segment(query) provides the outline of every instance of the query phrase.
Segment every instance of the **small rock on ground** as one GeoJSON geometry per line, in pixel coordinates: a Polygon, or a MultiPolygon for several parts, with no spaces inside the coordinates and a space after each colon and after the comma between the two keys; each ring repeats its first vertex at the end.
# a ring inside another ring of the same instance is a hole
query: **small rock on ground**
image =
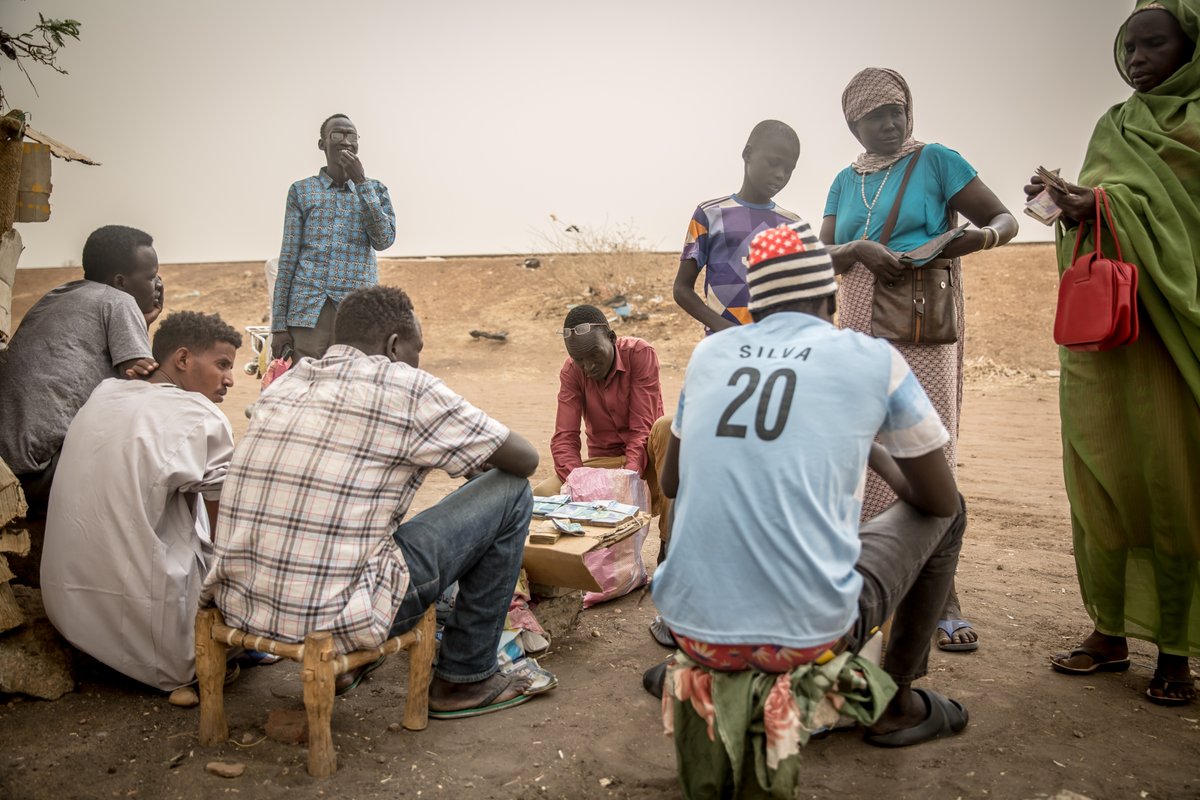
{"type": "Polygon", "coordinates": [[[215,761],[206,763],[205,770],[211,774],[224,778],[230,779],[239,777],[244,773],[246,768],[244,764],[234,762],[215,761]]]}

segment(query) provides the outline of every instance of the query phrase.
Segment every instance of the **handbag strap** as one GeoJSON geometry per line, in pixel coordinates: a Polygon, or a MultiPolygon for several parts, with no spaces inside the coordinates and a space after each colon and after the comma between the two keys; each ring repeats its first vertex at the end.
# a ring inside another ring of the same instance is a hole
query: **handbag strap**
{"type": "Polygon", "coordinates": [[[1097,190],[1099,194],[1098,203],[1102,203],[1105,216],[1116,251],[1116,261],[1123,261],[1120,242],[1113,218],[1106,190],[1098,187],[1097,190]]]}
{"type": "Polygon", "coordinates": [[[911,176],[923,150],[923,146],[915,151],[904,173],[897,196],[891,208],[881,233],[879,243],[886,246],[889,241],[897,220],[902,201],[911,176]]]}
{"type": "MultiPolygon", "coordinates": [[[[1094,235],[1094,252],[1098,258],[1102,255],[1102,237],[1103,223],[1106,219],[1116,251],[1116,261],[1123,261],[1120,244],[1107,196],[1107,192],[1100,185],[1093,189],[1095,198],[1094,235]]],[[[1077,231],[1076,239],[1071,258],[1072,264],[1077,259],[1080,245],[1084,236],[1084,225],[1082,221],[1077,231]]]]}

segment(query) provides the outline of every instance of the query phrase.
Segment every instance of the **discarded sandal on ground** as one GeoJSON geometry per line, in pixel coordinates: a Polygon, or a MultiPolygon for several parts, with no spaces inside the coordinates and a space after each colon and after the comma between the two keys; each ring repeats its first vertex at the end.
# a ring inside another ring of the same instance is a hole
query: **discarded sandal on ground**
{"type": "Polygon", "coordinates": [[[662,646],[670,648],[677,648],[677,643],[673,635],[662,616],[658,614],[649,625],[649,632],[657,643],[662,646]]]}
{"type": "Polygon", "coordinates": [[[437,710],[431,709],[427,712],[430,719],[447,720],[468,718],[496,712],[520,705],[532,699],[533,695],[527,694],[522,694],[505,701],[495,702],[497,698],[507,690],[512,684],[511,680],[501,684],[477,706],[469,708],[456,710],[437,710]]]}
{"type": "Polygon", "coordinates": [[[1073,675],[1087,675],[1099,672],[1123,672],[1129,669],[1131,663],[1128,657],[1121,659],[1109,659],[1099,650],[1085,646],[1080,646],[1069,652],[1057,654],[1050,659],[1052,668],[1061,673],[1073,675]],[[1072,667],[1063,662],[1077,656],[1087,656],[1093,663],[1087,667],[1072,667]]]}
{"type": "Polygon", "coordinates": [[[913,690],[925,700],[928,713],[925,720],[914,726],[882,734],[866,734],[863,741],[875,746],[892,748],[909,746],[957,734],[965,728],[969,719],[968,711],[959,702],[929,690],[918,688],[913,690]]]}
{"type": "Polygon", "coordinates": [[[335,695],[342,696],[357,688],[362,681],[372,672],[380,667],[386,659],[385,655],[380,658],[355,670],[338,675],[335,681],[335,695]]]}
{"type": "Polygon", "coordinates": [[[1153,703],[1165,706],[1182,706],[1190,704],[1197,696],[1194,679],[1178,680],[1168,679],[1156,674],[1151,679],[1149,687],[1146,691],[1147,698],[1153,703]]]}
{"type": "Polygon", "coordinates": [[[941,619],[937,625],[937,629],[946,637],[939,636],[937,640],[937,646],[939,650],[951,652],[961,652],[974,651],[979,648],[979,641],[957,643],[953,641],[954,634],[963,629],[973,629],[973,625],[969,621],[962,619],[941,619]]]}

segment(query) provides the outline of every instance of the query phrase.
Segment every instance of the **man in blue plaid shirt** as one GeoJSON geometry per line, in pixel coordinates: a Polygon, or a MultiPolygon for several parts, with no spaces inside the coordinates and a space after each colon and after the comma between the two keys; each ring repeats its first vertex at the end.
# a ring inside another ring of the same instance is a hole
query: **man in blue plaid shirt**
{"type": "Polygon", "coordinates": [[[387,188],[377,180],[366,178],[358,153],[358,133],[352,121],[343,114],[335,114],[324,121],[317,147],[325,153],[327,164],[317,175],[293,183],[288,194],[283,237],[272,307],[272,353],[280,358],[290,346],[295,357],[321,358],[332,342],[334,318],[338,304],[354,290],[379,283],[375,252],[391,247],[395,237],[396,219],[387,188]]]}

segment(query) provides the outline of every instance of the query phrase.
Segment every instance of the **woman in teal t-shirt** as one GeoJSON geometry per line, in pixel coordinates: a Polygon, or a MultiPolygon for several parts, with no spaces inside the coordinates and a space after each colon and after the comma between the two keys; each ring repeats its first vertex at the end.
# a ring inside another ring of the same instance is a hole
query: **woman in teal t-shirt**
{"type": "MultiPolygon", "coordinates": [[[[894,342],[928,395],[951,437],[944,450],[951,470],[956,472],[958,424],[962,401],[964,317],[960,256],[1006,243],[1017,233],[1018,223],[962,156],[941,144],[926,145],[913,139],[912,100],[907,82],[892,69],[867,68],[856,75],[844,90],[842,103],[848,126],[866,151],[835,177],[827,202],[820,237],[830,248],[836,271],[843,276],[838,294],[839,326],[870,334],[872,303],[876,278],[897,278],[903,268],[896,255],[917,248],[951,229],[953,216],[961,214],[978,227],[965,232],[942,251],[937,261],[950,271],[955,293],[958,332],[957,343],[937,345],[894,342]],[[896,200],[907,167],[917,151],[922,151],[904,193],[893,231],[886,246],[880,243],[885,223],[896,200]]],[[[938,647],[944,650],[975,650],[979,637],[962,616],[956,591],[952,586],[939,626],[938,647]]],[[[876,474],[868,471],[861,519],[873,517],[897,500],[895,494],[876,474]]]]}

